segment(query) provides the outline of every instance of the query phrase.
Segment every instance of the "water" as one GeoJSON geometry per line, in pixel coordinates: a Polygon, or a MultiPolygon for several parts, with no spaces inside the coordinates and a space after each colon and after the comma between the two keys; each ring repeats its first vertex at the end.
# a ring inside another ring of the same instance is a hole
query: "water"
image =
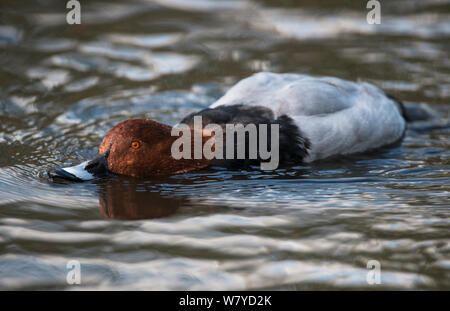
{"type": "Polygon", "coordinates": [[[450,130],[448,125],[450,88],[449,66],[450,1],[382,1],[382,25],[367,25],[365,1],[255,1],[170,0],[158,1],[82,1],[82,26],[66,25],[64,1],[14,1],[1,1],[0,10],[0,289],[290,289],[450,289],[450,130]],[[80,163],[95,154],[105,132],[116,123],[129,118],[144,117],[175,125],[183,116],[208,106],[239,80],[261,70],[336,76],[346,79],[370,81],[410,104],[430,104],[445,120],[411,124],[402,143],[370,154],[339,158],[301,166],[282,167],[273,172],[208,169],[187,174],[141,180],[123,178],[74,184],[59,184],[49,181],[45,173],[48,169],[80,163]],[[76,259],[81,263],[82,283],[79,288],[66,284],[67,261],[76,259]],[[367,284],[368,260],[378,260],[381,265],[381,285],[367,284]]]}

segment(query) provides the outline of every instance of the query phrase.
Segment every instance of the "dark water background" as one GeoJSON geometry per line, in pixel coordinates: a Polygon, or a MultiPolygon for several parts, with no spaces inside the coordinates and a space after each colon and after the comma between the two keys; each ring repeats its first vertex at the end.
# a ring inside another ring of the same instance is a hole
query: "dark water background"
{"type": "Polygon", "coordinates": [[[382,1],[382,25],[366,23],[366,1],[234,1],[182,0],[82,1],[82,25],[67,25],[65,1],[2,0],[0,7],[0,289],[428,289],[450,289],[450,130],[448,126],[450,87],[449,67],[450,1],[382,1]],[[274,172],[209,170],[142,181],[125,178],[76,184],[54,184],[44,174],[50,168],[76,164],[94,155],[105,132],[118,121],[141,116],[174,125],[185,115],[208,106],[239,80],[261,70],[336,76],[345,79],[370,81],[410,104],[428,104],[448,120],[411,124],[401,145],[368,154],[323,161],[302,166],[280,168],[274,172]],[[66,283],[67,262],[74,259],[81,262],[82,284],[77,288],[66,283]],[[382,285],[369,285],[366,281],[368,260],[380,261],[382,285]]]}

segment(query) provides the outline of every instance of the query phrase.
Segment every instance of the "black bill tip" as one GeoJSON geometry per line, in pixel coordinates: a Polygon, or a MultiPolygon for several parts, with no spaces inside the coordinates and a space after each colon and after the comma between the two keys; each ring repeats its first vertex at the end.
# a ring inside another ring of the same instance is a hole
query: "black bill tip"
{"type": "Polygon", "coordinates": [[[80,182],[84,181],[73,174],[68,172],[63,169],[55,169],[57,170],[52,170],[47,172],[48,175],[51,179],[56,180],[62,180],[78,182],[80,182]]]}

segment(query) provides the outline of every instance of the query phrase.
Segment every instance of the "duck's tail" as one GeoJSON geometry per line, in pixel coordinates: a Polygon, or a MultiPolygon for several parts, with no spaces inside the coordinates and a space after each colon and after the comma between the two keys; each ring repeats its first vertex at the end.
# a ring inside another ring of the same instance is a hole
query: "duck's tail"
{"type": "Polygon", "coordinates": [[[397,103],[401,111],[402,115],[407,122],[422,121],[430,120],[434,119],[439,118],[438,113],[431,108],[431,107],[424,103],[420,104],[405,104],[393,96],[388,94],[385,95],[397,103]]]}

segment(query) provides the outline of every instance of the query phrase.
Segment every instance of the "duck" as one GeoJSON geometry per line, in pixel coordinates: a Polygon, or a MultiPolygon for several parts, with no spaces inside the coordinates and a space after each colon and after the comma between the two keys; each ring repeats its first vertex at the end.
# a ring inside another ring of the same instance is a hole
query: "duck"
{"type": "MultiPolygon", "coordinates": [[[[353,82],[334,77],[317,77],[303,74],[259,72],[238,82],[221,97],[207,108],[184,117],[177,125],[171,126],[147,119],[132,119],[121,122],[109,130],[101,142],[97,156],[76,166],[56,169],[49,172],[50,178],[60,178],[75,181],[84,181],[117,175],[121,175],[144,178],[161,175],[179,174],[217,165],[238,168],[265,162],[260,156],[250,158],[247,150],[244,157],[236,157],[236,147],[231,153],[232,157],[222,158],[209,158],[204,156],[185,158],[173,157],[173,147],[179,137],[172,134],[181,128],[191,131],[192,136],[199,135],[202,146],[212,142],[212,150],[219,145],[217,131],[205,131],[205,125],[212,124],[224,130],[229,124],[256,125],[269,125],[278,128],[278,135],[262,133],[261,129],[257,130],[258,145],[267,144],[277,138],[278,164],[296,163],[306,163],[334,157],[368,152],[400,141],[403,137],[409,120],[404,106],[401,101],[387,94],[377,86],[363,81],[353,82]],[[201,116],[201,128],[196,128],[193,124],[201,116]]],[[[248,148],[251,144],[251,137],[246,135],[243,144],[248,148]]],[[[230,150],[237,146],[235,141],[232,146],[225,146],[230,150]]]]}

